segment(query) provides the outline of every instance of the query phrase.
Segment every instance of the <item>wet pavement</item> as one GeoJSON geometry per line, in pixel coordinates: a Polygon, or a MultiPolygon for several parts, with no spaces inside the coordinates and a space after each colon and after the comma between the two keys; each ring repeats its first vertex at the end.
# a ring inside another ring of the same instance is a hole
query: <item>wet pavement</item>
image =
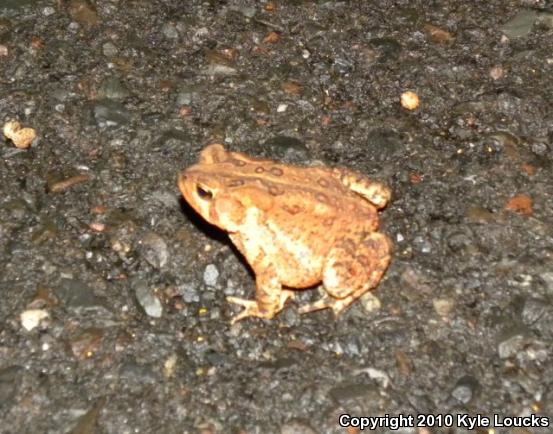
{"type": "Polygon", "coordinates": [[[480,433],[550,433],[553,414],[553,174],[553,8],[545,1],[436,2],[376,1],[165,1],[0,0],[0,125],[17,120],[0,144],[0,433],[356,433],[359,428],[339,426],[339,416],[389,416],[375,432],[428,433],[468,433],[472,415],[480,433]],[[253,297],[254,277],[224,233],[204,223],[182,200],[176,186],[177,172],[195,162],[202,147],[220,141],[229,149],[294,164],[345,166],[387,184],[393,190],[393,201],[381,215],[382,229],[395,243],[392,264],[372,297],[364,297],[336,320],[328,310],[300,316],[297,307],[318,297],[318,290],[303,291],[273,320],[249,319],[230,326],[237,309],[226,301],[226,296],[253,297]],[[391,430],[391,417],[414,416],[400,431],[391,430]],[[400,96],[409,90],[415,94],[408,102],[400,96]]]}

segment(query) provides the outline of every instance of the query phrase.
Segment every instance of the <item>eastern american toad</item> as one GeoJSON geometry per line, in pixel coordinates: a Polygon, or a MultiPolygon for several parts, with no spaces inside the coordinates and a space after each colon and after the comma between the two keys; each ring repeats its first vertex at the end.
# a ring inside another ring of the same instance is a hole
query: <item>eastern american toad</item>
{"type": "Polygon", "coordinates": [[[250,316],[270,319],[283,309],[285,302],[296,294],[291,288],[306,288],[322,282],[326,293],[320,300],[300,308],[301,314],[329,307],[337,315],[366,292],[377,286],[390,262],[391,242],[386,236],[378,231],[378,210],[387,205],[391,192],[384,186],[348,169],[319,167],[301,167],[248,157],[244,154],[226,151],[220,143],[206,146],[200,154],[199,162],[180,173],[177,183],[185,199],[205,220],[229,233],[230,238],[252,267],[256,277],[256,296],[254,301],[228,296],[227,301],[243,306],[244,310],[232,319],[232,323],[250,316]]]}

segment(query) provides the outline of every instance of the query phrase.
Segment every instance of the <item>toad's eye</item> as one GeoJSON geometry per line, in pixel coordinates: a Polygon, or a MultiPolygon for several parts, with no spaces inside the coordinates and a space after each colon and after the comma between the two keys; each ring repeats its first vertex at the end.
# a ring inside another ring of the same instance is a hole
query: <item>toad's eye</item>
{"type": "Polygon", "coordinates": [[[196,189],[196,190],[198,197],[202,199],[207,201],[211,200],[213,196],[212,192],[207,190],[201,186],[197,184],[196,189]]]}

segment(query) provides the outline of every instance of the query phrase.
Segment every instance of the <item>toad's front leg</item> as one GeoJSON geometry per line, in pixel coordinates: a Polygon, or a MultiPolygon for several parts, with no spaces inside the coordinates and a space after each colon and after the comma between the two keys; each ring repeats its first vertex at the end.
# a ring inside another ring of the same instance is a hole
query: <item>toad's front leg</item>
{"type": "Polygon", "coordinates": [[[276,272],[269,270],[264,271],[256,274],[256,300],[249,300],[231,296],[227,297],[227,301],[244,307],[243,311],[237,315],[231,320],[231,324],[248,317],[257,317],[266,319],[270,319],[283,309],[284,305],[289,298],[293,298],[295,294],[292,290],[283,290],[280,282],[277,277],[276,272]]]}

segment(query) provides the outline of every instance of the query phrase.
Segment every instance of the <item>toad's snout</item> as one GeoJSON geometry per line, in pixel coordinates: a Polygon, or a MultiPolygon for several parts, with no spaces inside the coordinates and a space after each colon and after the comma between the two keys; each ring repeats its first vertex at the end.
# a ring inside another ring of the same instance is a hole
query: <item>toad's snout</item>
{"type": "Polygon", "coordinates": [[[179,173],[177,181],[178,186],[181,192],[184,194],[186,187],[186,183],[188,178],[185,171],[179,173]]]}

